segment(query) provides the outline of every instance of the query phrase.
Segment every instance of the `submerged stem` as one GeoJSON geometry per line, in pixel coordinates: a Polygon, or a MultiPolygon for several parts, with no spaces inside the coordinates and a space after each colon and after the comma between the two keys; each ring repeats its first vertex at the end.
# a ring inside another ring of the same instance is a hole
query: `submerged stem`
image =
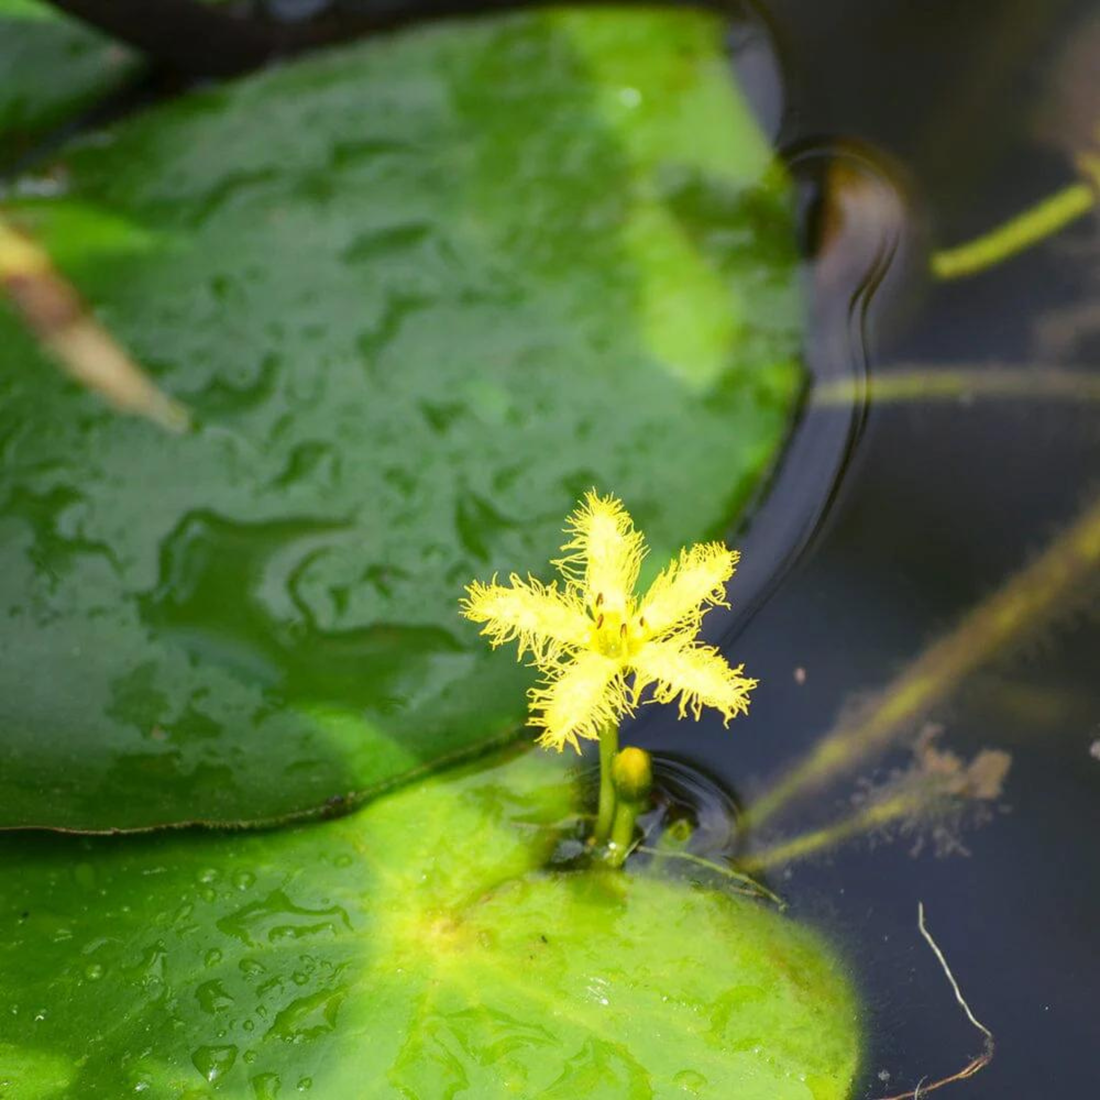
{"type": "Polygon", "coordinates": [[[615,815],[616,793],[611,771],[611,767],[618,750],[618,726],[612,722],[600,732],[599,742],[600,777],[598,813],[594,837],[597,844],[604,844],[610,839],[615,815]]]}
{"type": "Polygon", "coordinates": [[[772,902],[782,909],[787,908],[787,903],[770,889],[751,875],[737,870],[722,863],[682,850],[673,850],[639,844],[635,850],[652,856],[661,860],[680,860],[700,867],[736,882],[743,888],[737,891],[748,896],[762,897],[772,902]]]}
{"type": "Polygon", "coordinates": [[[847,407],[866,398],[873,405],[943,401],[963,403],[979,399],[1004,399],[1065,400],[1073,402],[1100,402],[1100,380],[1093,371],[1086,369],[1068,369],[1037,365],[1014,367],[987,365],[980,367],[896,367],[866,379],[839,378],[827,381],[816,387],[810,397],[815,407],[847,407]]]}
{"type": "Polygon", "coordinates": [[[989,232],[962,245],[936,252],[931,256],[931,272],[937,279],[946,280],[977,274],[1052,236],[1093,208],[1097,200],[1097,189],[1089,183],[1079,181],[1065,187],[989,232]]]}
{"type": "Polygon", "coordinates": [[[1096,500],[1064,531],[1041,554],[971,612],[953,630],[928,648],[868,705],[859,719],[841,724],[823,737],[807,756],[750,807],[745,819],[757,827],[797,797],[855,766],[873,752],[887,745],[895,734],[917,718],[927,707],[945,696],[980,665],[991,660],[1052,616],[1059,608],[1078,599],[1100,564],[1100,499],[1096,500]]]}
{"type": "Polygon", "coordinates": [[[836,847],[848,840],[913,816],[930,807],[930,801],[921,791],[904,791],[886,800],[871,805],[841,820],[774,845],[746,858],[742,863],[752,871],[757,873],[800,860],[824,850],[836,847]]]}

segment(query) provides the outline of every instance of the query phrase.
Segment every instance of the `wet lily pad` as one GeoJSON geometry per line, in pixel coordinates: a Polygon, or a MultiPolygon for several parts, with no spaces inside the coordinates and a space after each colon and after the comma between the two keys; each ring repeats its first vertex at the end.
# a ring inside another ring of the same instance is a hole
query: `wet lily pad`
{"type": "Polygon", "coordinates": [[[38,235],[105,322],[167,389],[193,408],[196,430],[178,438],[113,413],[59,375],[0,306],[0,825],[122,830],[191,821],[260,822],[353,802],[454,756],[498,743],[522,727],[528,674],[508,653],[489,653],[456,610],[466,580],[548,561],[560,541],[559,521],[591,484],[621,495],[650,536],[654,567],[683,543],[726,530],[774,462],[797,403],[802,312],[788,183],[739,94],[723,52],[723,23],[699,11],[610,10],[536,13],[428,27],[318,56],[160,107],[65,152],[66,194],[12,203],[7,215],[38,235]]]}
{"type": "Polygon", "coordinates": [[[111,42],[106,37],[80,23],[60,16],[48,4],[33,0],[0,0],[0,138],[1,160],[6,159],[21,142],[64,119],[99,96],[114,89],[136,70],[138,62],[132,51],[111,42]]]}
{"type": "Polygon", "coordinates": [[[342,819],[265,833],[179,834],[121,838],[13,837],[0,841],[4,889],[0,954],[5,1024],[0,1040],[0,1091],[38,1100],[75,1096],[114,1098],[142,1091],[163,1098],[316,1096],[607,1098],[693,1096],[745,1100],[841,1100],[849,1094],[859,1053],[856,1000],[841,968],[819,937],[756,900],[642,873],[553,872],[542,869],[560,823],[572,810],[561,757],[530,753],[407,788],[342,819]]]}

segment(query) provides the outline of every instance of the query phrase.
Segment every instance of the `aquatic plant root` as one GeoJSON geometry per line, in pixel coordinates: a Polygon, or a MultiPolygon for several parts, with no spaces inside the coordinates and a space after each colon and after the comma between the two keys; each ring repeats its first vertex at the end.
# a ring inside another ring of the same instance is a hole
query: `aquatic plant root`
{"type": "Polygon", "coordinates": [[[923,902],[918,902],[918,926],[920,933],[932,950],[951,986],[956,999],[970,1022],[984,1037],[983,1051],[957,1072],[928,1084],[919,1083],[915,1089],[888,1097],[879,1098],[879,1100],[920,1100],[920,1097],[951,1084],[972,1077],[992,1061],[995,1048],[994,1037],[990,1030],[977,1019],[964,997],[943,953],[926,927],[923,902]]]}

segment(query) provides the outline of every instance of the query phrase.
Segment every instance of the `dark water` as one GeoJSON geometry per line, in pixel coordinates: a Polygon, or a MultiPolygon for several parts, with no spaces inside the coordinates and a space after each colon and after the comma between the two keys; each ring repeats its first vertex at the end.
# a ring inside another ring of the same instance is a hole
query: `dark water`
{"type": "MultiPolygon", "coordinates": [[[[698,803],[709,847],[733,851],[739,840],[723,826],[738,803],[749,807],[859,699],[875,692],[1032,558],[1100,492],[1100,403],[1022,394],[961,400],[875,401],[874,383],[902,371],[1073,368],[1100,380],[1100,222],[1091,215],[1035,250],[974,278],[934,286],[923,274],[928,247],[965,241],[1073,179],[1072,150],[1095,139],[1100,113],[1100,31],[1085,32],[1096,5],[1071,0],[923,0],[771,0],[759,16],[736,12],[730,48],[764,125],[791,160],[803,205],[808,282],[815,286],[814,326],[807,356],[818,382],[871,379],[870,398],[823,408],[810,403],[768,500],[737,539],[746,555],[731,614],[708,628],[761,681],[751,717],[724,731],[719,720],[690,724],[653,708],[623,735],[676,762],[663,768],[671,801],[698,803]]],[[[928,822],[908,832],[860,838],[769,875],[796,915],[826,929],[849,958],[871,1014],[861,1097],[893,1095],[959,1070],[981,1047],[916,925],[918,900],[975,1013],[997,1037],[993,1064],[944,1096],[1006,1098],[1096,1094],[1093,1046],[1100,1035],[1100,762],[1089,751],[1100,736],[1100,633],[1095,575],[1084,576],[1052,621],[1019,630],[1019,643],[968,675],[957,688],[901,730],[889,752],[870,757],[764,824],[760,845],[850,815],[853,795],[907,761],[922,720],[943,725],[941,744],[969,757],[982,748],[1003,747],[1014,757],[1004,796],[980,825],[970,813],[950,833],[966,851],[943,855],[928,822]]],[[[269,4],[284,19],[362,15],[363,4],[269,4]]]]}
{"type": "MultiPolygon", "coordinates": [[[[1004,747],[1014,758],[1004,797],[981,828],[969,821],[956,834],[969,854],[938,855],[925,826],[912,835],[858,840],[772,876],[797,913],[824,926],[848,952],[872,1015],[861,1096],[892,1095],[961,1069],[982,1047],[916,926],[918,900],[974,1011],[997,1037],[994,1063],[943,1095],[1002,1098],[1096,1094],[1094,1048],[1100,1033],[1100,761],[1089,753],[1100,732],[1100,649],[1094,572],[1052,622],[1020,631],[1020,643],[981,667],[924,717],[943,726],[942,743],[968,757],[983,747],[1004,747]]],[[[895,187],[906,206],[891,270],[876,294],[847,317],[848,334],[864,334],[848,351],[874,381],[908,369],[1070,368],[1100,376],[1100,239],[1094,214],[1033,251],[975,278],[934,286],[921,275],[924,248],[967,240],[1073,179],[1068,145],[1085,140],[1100,118],[1100,84],[1087,73],[1100,71],[1100,36],[1094,28],[1090,56],[1084,28],[1097,10],[1087,3],[811,3],[776,0],[768,13],[787,75],[787,106],[781,113],[780,142],[820,149],[866,142],[870,194],[895,187]],[[1076,86],[1064,55],[1073,45],[1078,55],[1076,86]]],[[[761,678],[750,722],[725,732],[718,721],[691,726],[649,717],[632,735],[648,746],[695,763],[749,804],[859,697],[875,691],[1043,548],[1100,491],[1100,423],[1094,402],[1031,396],[875,403],[873,391],[853,448],[838,473],[824,521],[759,611],[725,625],[731,654],[761,678]]],[[[767,826],[789,835],[847,814],[860,781],[903,763],[919,723],[894,748],[809,796],[767,826]]],[[[855,279],[837,303],[835,282],[823,293],[811,359],[834,359],[855,279]]],[[[875,205],[851,204],[854,240],[874,239],[875,205]]],[[[767,505],[743,541],[747,557],[766,542],[767,505]]],[[[849,410],[809,411],[810,429],[821,432],[849,410]]],[[[821,469],[787,470],[785,476],[804,479],[814,500],[821,469]]]]}

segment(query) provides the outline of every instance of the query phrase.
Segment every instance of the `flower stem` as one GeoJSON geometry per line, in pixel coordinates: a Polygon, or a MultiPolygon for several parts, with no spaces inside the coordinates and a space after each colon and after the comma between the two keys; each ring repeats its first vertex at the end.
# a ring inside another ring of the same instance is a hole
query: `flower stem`
{"type": "Polygon", "coordinates": [[[633,846],[636,820],[646,807],[652,786],[652,761],[647,751],[634,747],[629,747],[614,756],[610,771],[616,799],[610,839],[605,855],[607,862],[614,867],[621,867],[633,846]]]}
{"type": "Polygon", "coordinates": [[[643,803],[619,799],[615,808],[608,852],[606,857],[609,864],[614,867],[621,867],[633,844],[635,824],[643,803]]]}
{"type": "Polygon", "coordinates": [[[611,766],[618,750],[618,726],[612,722],[602,730],[599,739],[600,779],[598,812],[595,833],[596,844],[604,844],[610,839],[615,816],[616,800],[616,792],[611,772],[611,766]]]}

